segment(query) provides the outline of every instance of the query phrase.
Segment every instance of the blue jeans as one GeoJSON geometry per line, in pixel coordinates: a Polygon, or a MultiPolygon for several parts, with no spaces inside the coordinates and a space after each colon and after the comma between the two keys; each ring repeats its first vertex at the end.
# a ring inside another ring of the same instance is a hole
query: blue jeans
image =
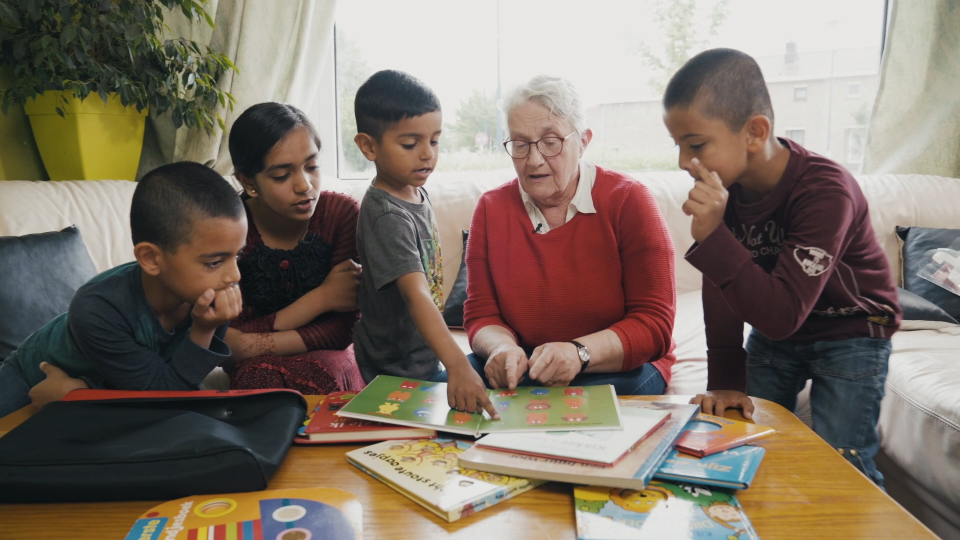
{"type": "MultiPolygon", "coordinates": [[[[604,373],[581,373],[572,380],[569,386],[576,386],[613,385],[618,396],[635,395],[662,395],[666,388],[666,382],[659,370],[647,362],[640,367],[626,372],[604,373]]],[[[467,357],[474,369],[480,376],[487,387],[492,388],[484,372],[486,361],[475,354],[469,354],[467,357]]],[[[518,384],[524,386],[543,386],[542,382],[527,378],[518,384]]]]}
{"type": "Polygon", "coordinates": [[[863,338],[802,344],[771,340],[754,330],[747,341],[747,394],[778,403],[792,412],[795,408],[797,395],[808,379],[812,379],[810,399],[814,432],[835,448],[851,463],[879,486],[883,486],[883,475],[876,469],[874,458],[880,446],[877,426],[891,349],[890,339],[863,338]]]}
{"type": "Polygon", "coordinates": [[[8,359],[0,364],[0,418],[1,418],[31,403],[28,394],[31,388],[18,364],[12,361],[16,355],[15,351],[8,359]]]}

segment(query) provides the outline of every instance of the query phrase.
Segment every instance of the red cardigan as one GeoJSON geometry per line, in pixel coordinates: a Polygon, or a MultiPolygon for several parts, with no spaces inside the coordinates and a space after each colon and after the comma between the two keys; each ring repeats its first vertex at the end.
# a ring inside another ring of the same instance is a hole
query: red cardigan
{"type": "Polygon", "coordinates": [[[522,347],[528,348],[551,342],[565,342],[606,329],[614,330],[624,347],[623,372],[652,361],[668,383],[674,362],[672,332],[676,309],[674,248],[661,213],[647,187],[624,175],[598,167],[592,195],[597,212],[592,214],[577,213],[568,223],[545,234],[532,234],[532,226],[523,204],[516,179],[483,195],[473,215],[467,247],[468,297],[464,305],[464,325],[471,341],[481,328],[495,324],[511,330],[522,347]]]}

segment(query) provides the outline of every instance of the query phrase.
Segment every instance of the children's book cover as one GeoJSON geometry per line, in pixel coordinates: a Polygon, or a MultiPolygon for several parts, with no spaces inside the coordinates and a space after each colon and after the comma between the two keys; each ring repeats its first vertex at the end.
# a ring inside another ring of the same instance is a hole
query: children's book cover
{"type": "Polygon", "coordinates": [[[676,443],[677,450],[700,457],[710,455],[728,449],[737,447],[769,436],[775,433],[775,428],[700,413],[686,428],[685,432],[676,443]]]}
{"type": "Polygon", "coordinates": [[[417,428],[393,425],[351,418],[342,418],[335,414],[358,393],[342,391],[332,393],[319,401],[317,405],[309,414],[303,425],[299,428],[294,442],[301,444],[319,444],[349,442],[364,442],[397,439],[430,438],[436,436],[436,431],[428,428],[417,428]]]}
{"type": "Polygon", "coordinates": [[[452,522],[541,485],[542,481],[483,472],[459,467],[459,456],[471,443],[450,439],[438,438],[401,441],[387,441],[346,453],[349,462],[447,521],[452,522]]]}
{"type": "Polygon", "coordinates": [[[475,446],[462,454],[460,461],[463,466],[496,473],[565,482],[635,489],[644,489],[688,422],[699,410],[698,405],[668,403],[634,400],[620,400],[621,408],[642,408],[671,412],[670,416],[662,426],[645,439],[616,464],[610,467],[564,459],[534,456],[487,449],[475,446]]]}
{"type": "Polygon", "coordinates": [[[654,478],[737,489],[748,489],[766,452],[762,447],[745,445],[700,458],[673,450],[655,474],[654,478]]]}
{"type": "Polygon", "coordinates": [[[192,496],[164,503],[149,510],[136,521],[125,540],[344,540],[360,540],[362,536],[362,505],[351,493],[334,488],[303,488],[227,494],[192,496]]]}
{"type": "Polygon", "coordinates": [[[543,457],[561,458],[573,461],[592,463],[610,467],[622,458],[633,448],[662,425],[670,415],[668,411],[631,407],[622,407],[621,412],[622,430],[576,431],[537,433],[497,433],[486,435],[476,442],[476,446],[543,457]]]}
{"type": "Polygon", "coordinates": [[[520,387],[487,391],[502,420],[493,421],[487,413],[468,413],[450,409],[447,403],[447,384],[380,375],[338,412],[338,416],[418,427],[427,427],[479,437],[481,433],[507,431],[552,431],[622,429],[616,395],[611,385],[549,388],[541,387],[520,387]]]}
{"type": "Polygon", "coordinates": [[[751,523],[737,500],[730,491],[711,487],[654,480],[646,489],[638,490],[601,487],[575,487],[574,492],[578,540],[660,540],[664,539],[687,540],[734,540],[759,539],[751,523]]]}

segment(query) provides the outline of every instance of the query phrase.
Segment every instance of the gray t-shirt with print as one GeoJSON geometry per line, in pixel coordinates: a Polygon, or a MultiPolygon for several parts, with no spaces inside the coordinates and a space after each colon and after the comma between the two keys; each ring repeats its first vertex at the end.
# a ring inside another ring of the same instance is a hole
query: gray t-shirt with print
{"type": "Polygon", "coordinates": [[[398,278],[413,272],[424,273],[436,307],[442,310],[443,302],[442,270],[439,233],[431,204],[425,190],[420,188],[422,203],[407,202],[371,185],[362,200],[356,239],[362,270],[360,297],[361,318],[353,332],[356,358],[363,378],[369,383],[379,374],[430,380],[440,372],[439,360],[417,330],[409,310],[395,283],[398,278]]]}

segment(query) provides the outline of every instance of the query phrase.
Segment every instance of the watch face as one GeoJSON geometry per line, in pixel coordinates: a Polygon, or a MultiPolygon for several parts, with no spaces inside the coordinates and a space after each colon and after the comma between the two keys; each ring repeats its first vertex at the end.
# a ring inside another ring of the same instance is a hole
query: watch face
{"type": "Polygon", "coordinates": [[[586,362],[589,361],[590,357],[588,350],[584,347],[585,348],[578,348],[578,353],[579,357],[582,362],[586,362]]]}

